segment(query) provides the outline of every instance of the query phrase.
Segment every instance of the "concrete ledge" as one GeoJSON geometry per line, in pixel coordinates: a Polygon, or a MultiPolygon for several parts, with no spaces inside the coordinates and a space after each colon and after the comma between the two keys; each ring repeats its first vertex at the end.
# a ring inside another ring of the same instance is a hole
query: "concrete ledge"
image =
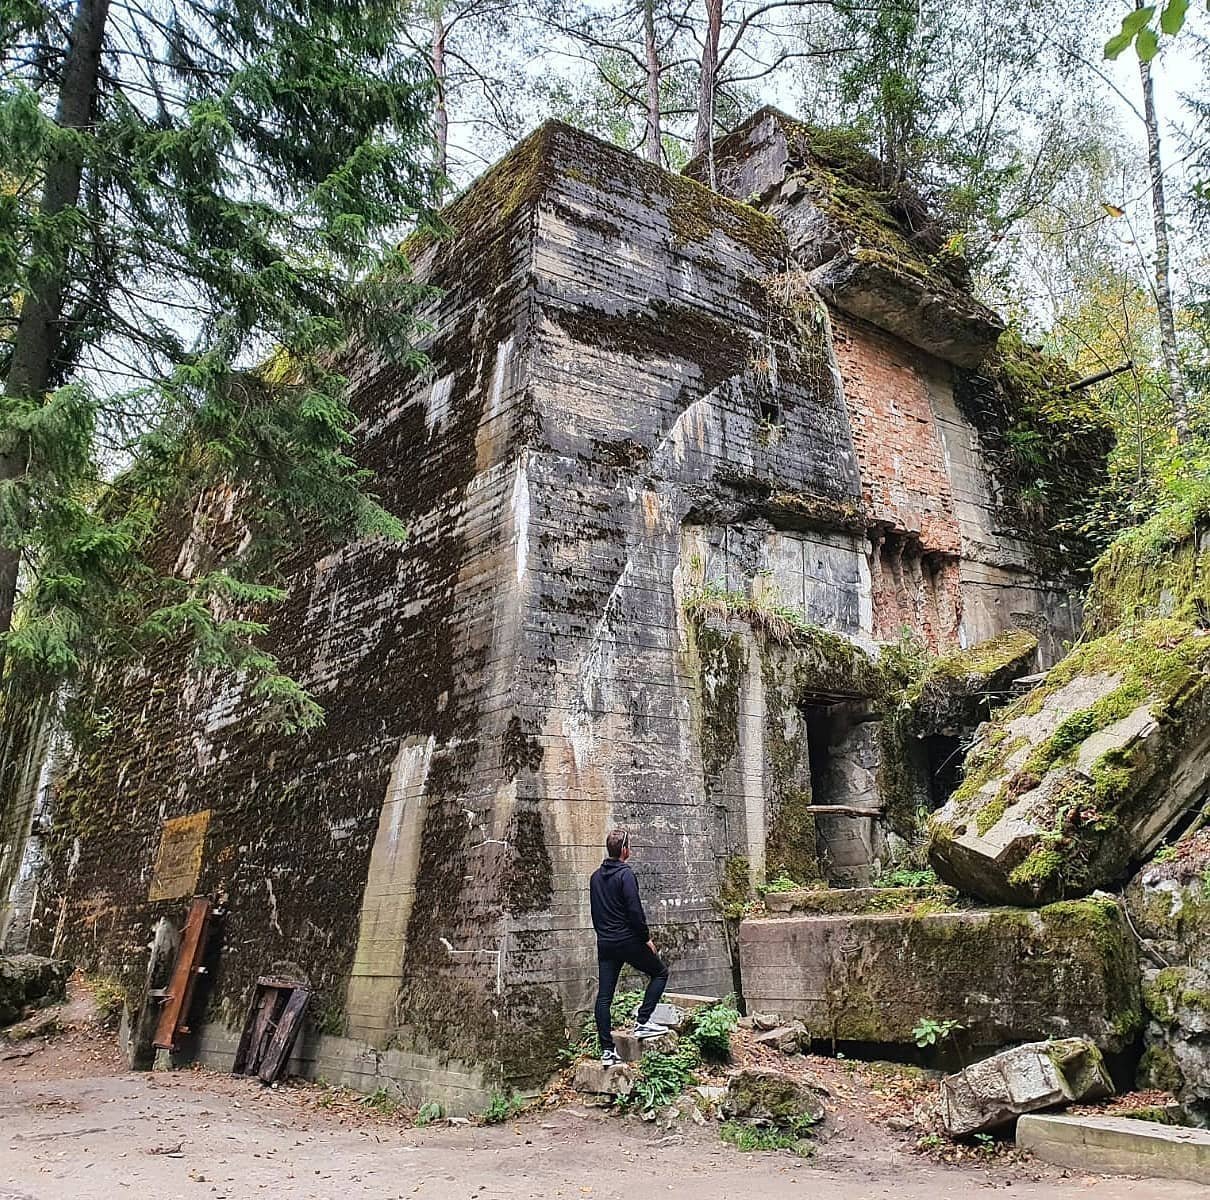
{"type": "Polygon", "coordinates": [[[1162,1125],[1123,1117],[1086,1117],[1031,1114],[1019,1118],[1016,1134],[1017,1145],[1045,1161],[1059,1165],[1102,1174],[1124,1174],[1185,1180],[1210,1185],[1210,1130],[1162,1125]]]}

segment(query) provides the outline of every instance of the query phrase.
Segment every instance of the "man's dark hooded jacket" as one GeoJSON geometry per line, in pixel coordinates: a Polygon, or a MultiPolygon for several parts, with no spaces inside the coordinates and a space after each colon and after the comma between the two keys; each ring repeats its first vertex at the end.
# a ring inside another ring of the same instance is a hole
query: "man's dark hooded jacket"
{"type": "Polygon", "coordinates": [[[617,859],[606,858],[590,879],[591,914],[598,941],[601,946],[617,946],[632,942],[647,943],[650,935],[635,876],[629,864],[617,859]]]}

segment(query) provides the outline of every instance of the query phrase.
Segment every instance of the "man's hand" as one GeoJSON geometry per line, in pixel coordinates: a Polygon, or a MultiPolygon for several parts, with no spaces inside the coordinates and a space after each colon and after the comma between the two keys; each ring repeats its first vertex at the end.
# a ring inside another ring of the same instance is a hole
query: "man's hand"
{"type": "Polygon", "coordinates": [[[647,945],[648,949],[654,954],[658,953],[657,952],[655,944],[653,940],[648,940],[647,945]]]}

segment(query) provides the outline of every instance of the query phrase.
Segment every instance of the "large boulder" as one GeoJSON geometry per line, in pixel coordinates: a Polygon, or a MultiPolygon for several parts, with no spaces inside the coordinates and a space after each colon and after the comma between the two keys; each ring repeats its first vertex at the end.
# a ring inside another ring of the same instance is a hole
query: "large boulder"
{"type": "Polygon", "coordinates": [[[818,915],[743,920],[738,940],[746,1000],[751,1010],[800,1019],[813,1039],[845,1042],[914,1045],[916,1028],[924,1017],[959,1022],[963,1047],[998,1048],[1012,1043],[1084,1034],[1108,1052],[1123,1049],[1135,1039],[1142,1025],[1138,962],[1134,940],[1119,906],[1111,900],[1064,901],[1038,910],[998,909],[818,915]]]}
{"type": "Polygon", "coordinates": [[[1124,897],[1131,920],[1146,949],[1157,961],[1170,965],[1194,965],[1210,963],[1210,842],[1210,828],[1205,828],[1180,840],[1139,870],[1126,887],[1124,897]]]}
{"type": "Polygon", "coordinates": [[[1150,1020],[1145,1035],[1145,1049],[1139,1068],[1139,1086],[1170,1091],[1178,1098],[1193,1117],[1210,1123],[1210,975],[1206,970],[1188,966],[1173,966],[1147,973],[1143,989],[1144,1002],[1150,1020]]]}
{"type": "Polygon", "coordinates": [[[1080,646],[1049,672],[1044,682],[985,725],[966,761],[961,785],[931,821],[930,859],[939,876],[963,891],[993,902],[1031,905],[1082,894],[1120,880],[1131,862],[1145,859],[1210,785],[1210,634],[1195,625],[1175,620],[1157,620],[1130,627],[1080,646]]]}
{"type": "Polygon", "coordinates": [[[1113,1094],[1113,1085],[1098,1048],[1086,1039],[1076,1038],[1019,1045],[941,1079],[942,1116],[947,1130],[953,1137],[966,1136],[1007,1125],[1022,1114],[1101,1098],[1113,1094]]]}
{"type": "Polygon", "coordinates": [[[824,1120],[825,1109],[819,1094],[807,1084],[787,1074],[774,1070],[749,1068],[730,1076],[721,1106],[724,1116],[749,1123],[788,1129],[801,1129],[824,1120]]]}
{"type": "Polygon", "coordinates": [[[27,1006],[48,1004],[63,1000],[66,992],[66,982],[72,971],[71,963],[33,954],[0,957],[0,1026],[7,1025],[21,1018],[27,1006]]]}

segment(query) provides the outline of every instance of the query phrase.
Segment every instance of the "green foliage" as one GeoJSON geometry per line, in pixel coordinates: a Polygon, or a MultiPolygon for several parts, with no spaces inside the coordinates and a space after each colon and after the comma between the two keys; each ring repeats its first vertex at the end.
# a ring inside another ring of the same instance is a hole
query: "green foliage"
{"type": "Polygon", "coordinates": [[[58,7],[33,0],[16,20],[23,34],[0,42],[0,137],[6,146],[5,189],[0,192],[0,255],[7,312],[0,348],[0,543],[21,553],[27,570],[19,620],[2,644],[8,664],[44,685],[169,645],[189,646],[197,669],[224,672],[242,681],[259,720],[298,730],[315,726],[321,711],[258,644],[279,591],[279,569],[304,538],[401,537],[403,527],[369,494],[370,475],[349,457],[353,427],[342,356],[357,341],[405,368],[421,364],[412,347],[416,306],[425,297],[395,241],[403,224],[429,221],[428,72],[422,56],[400,51],[396,33],[405,10],[394,0],[267,2],[172,0],[155,14],[130,0],[94,6],[105,69],[94,77],[66,39],[58,7]],[[49,305],[49,334],[38,333],[33,295],[49,305]],[[73,106],[89,114],[82,127],[56,124],[73,106]]]}
{"type": "Polygon", "coordinates": [[[719,1061],[729,1059],[731,1035],[737,1025],[740,1015],[732,1000],[729,998],[696,1010],[689,1017],[689,1027],[684,1036],[687,1040],[697,1047],[703,1058],[719,1061]]]}
{"type": "Polygon", "coordinates": [[[98,1009],[104,1019],[111,1020],[118,1016],[126,1002],[125,989],[115,980],[107,976],[90,976],[87,980],[87,986],[98,1009]]]}
{"type": "Polygon", "coordinates": [[[956,1032],[961,1030],[965,1027],[957,1020],[947,1019],[939,1021],[932,1018],[922,1018],[912,1030],[916,1046],[922,1048],[930,1047],[946,1041],[956,1032]]]}
{"type": "Polygon", "coordinates": [[[640,990],[628,990],[616,993],[611,1006],[611,1019],[615,1027],[622,1026],[633,1019],[635,1010],[640,1006],[644,997],[644,992],[640,990]]]}
{"type": "Polygon", "coordinates": [[[519,1114],[525,1108],[525,1101],[513,1093],[496,1090],[491,1093],[488,1104],[480,1118],[481,1122],[487,1125],[503,1123],[519,1114]]]}
{"type": "Polygon", "coordinates": [[[1123,18],[1119,32],[1109,39],[1104,45],[1104,58],[1111,60],[1116,59],[1133,43],[1140,61],[1149,62],[1160,52],[1160,33],[1169,37],[1177,35],[1185,25],[1190,0],[1168,0],[1161,10],[1154,4],[1137,8],[1123,18]],[[1152,24],[1159,11],[1158,24],[1152,24]]]}
{"type": "Polygon", "coordinates": [[[697,1083],[696,1071],[701,1065],[701,1055],[696,1045],[687,1039],[670,1052],[648,1051],[642,1057],[632,1090],[628,1096],[619,1098],[618,1105],[623,1108],[648,1111],[669,1106],[683,1091],[697,1083]]]}
{"type": "Polygon", "coordinates": [[[925,887],[936,885],[938,881],[936,874],[930,867],[917,870],[906,868],[897,868],[882,874],[874,880],[873,886],[879,888],[895,888],[906,887],[910,888],[925,887]]]}
{"type": "Polygon", "coordinates": [[[422,1105],[417,1112],[414,1123],[418,1127],[424,1127],[442,1118],[444,1114],[441,1105],[435,1101],[431,1101],[422,1105]]]}
{"type": "Polygon", "coordinates": [[[398,1097],[382,1086],[364,1097],[361,1103],[383,1116],[393,1116],[402,1108],[402,1104],[398,1097]]]}
{"type": "Polygon", "coordinates": [[[768,1129],[733,1121],[723,1123],[720,1128],[720,1136],[723,1141],[734,1146],[741,1152],[791,1150],[803,1157],[810,1157],[813,1148],[803,1140],[811,1124],[804,1118],[799,1118],[800,1126],[789,1130],[777,1128],[768,1129]]]}
{"type": "Polygon", "coordinates": [[[786,893],[802,889],[804,885],[784,874],[782,874],[759,885],[757,889],[760,894],[778,893],[786,893]]]}

